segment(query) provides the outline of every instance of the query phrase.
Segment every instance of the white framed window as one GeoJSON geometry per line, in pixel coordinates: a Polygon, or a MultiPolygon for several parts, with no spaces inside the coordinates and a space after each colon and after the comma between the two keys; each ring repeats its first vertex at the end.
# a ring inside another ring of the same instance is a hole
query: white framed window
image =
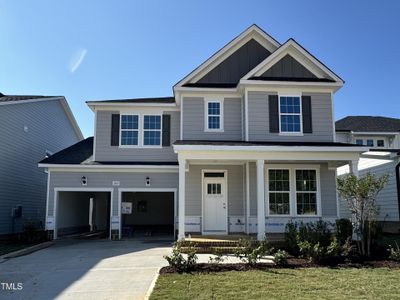
{"type": "Polygon", "coordinates": [[[220,132],[224,130],[223,127],[223,101],[221,100],[208,100],[206,101],[205,102],[205,131],[209,131],[210,132],[215,131],[220,132]]]}
{"type": "Polygon", "coordinates": [[[162,143],[162,119],[160,114],[120,114],[120,147],[125,148],[157,148],[161,147],[162,143]]]}
{"type": "Polygon", "coordinates": [[[361,139],[356,139],[356,145],[358,145],[362,146],[363,144],[363,140],[361,139]]]}
{"type": "Polygon", "coordinates": [[[301,97],[298,95],[279,95],[279,127],[280,133],[285,134],[302,134],[302,116],[301,97]]]}
{"type": "Polygon", "coordinates": [[[275,165],[266,167],[266,214],[270,216],[293,216],[310,217],[321,216],[320,185],[320,170],[319,165],[280,165],[275,165]]]}
{"type": "Polygon", "coordinates": [[[377,142],[377,147],[385,147],[385,143],[383,139],[378,139],[377,142]]]}
{"type": "Polygon", "coordinates": [[[367,139],[366,144],[366,145],[370,147],[374,147],[374,140],[372,139],[367,139]]]}

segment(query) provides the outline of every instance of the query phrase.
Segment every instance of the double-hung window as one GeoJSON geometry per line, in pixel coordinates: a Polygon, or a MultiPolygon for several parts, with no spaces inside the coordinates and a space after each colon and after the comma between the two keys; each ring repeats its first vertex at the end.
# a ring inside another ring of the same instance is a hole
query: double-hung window
{"type": "Polygon", "coordinates": [[[299,96],[279,96],[280,130],[281,133],[302,133],[302,128],[301,124],[302,120],[301,111],[301,100],[299,96]]]}
{"type": "Polygon", "coordinates": [[[296,170],[296,195],[297,215],[317,215],[317,174],[316,170],[296,170]]]}
{"type": "Polygon", "coordinates": [[[219,131],[223,130],[223,120],[222,113],[223,115],[222,101],[207,101],[206,104],[206,108],[207,112],[206,117],[206,129],[209,131],[219,131]]]}
{"type": "Polygon", "coordinates": [[[144,115],[143,124],[143,145],[146,146],[157,146],[161,145],[161,116],[159,115],[144,115]]]}
{"type": "Polygon", "coordinates": [[[356,139],[356,145],[358,145],[362,146],[363,144],[363,140],[361,139],[356,139]]]}
{"type": "Polygon", "coordinates": [[[133,146],[137,146],[139,143],[139,116],[137,115],[121,115],[121,145],[127,146],[128,145],[133,146]]]}
{"type": "Polygon", "coordinates": [[[268,184],[269,210],[269,214],[274,215],[290,215],[290,188],[289,169],[268,169],[268,184]]]}

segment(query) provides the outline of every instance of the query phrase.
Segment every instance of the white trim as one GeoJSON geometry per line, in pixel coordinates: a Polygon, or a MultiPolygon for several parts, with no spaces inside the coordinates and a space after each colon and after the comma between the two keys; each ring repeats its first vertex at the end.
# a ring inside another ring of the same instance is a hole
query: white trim
{"type": "Polygon", "coordinates": [[[303,124],[302,103],[302,95],[300,94],[278,94],[278,107],[279,127],[279,135],[294,136],[302,136],[303,134],[303,124]],[[299,115],[300,119],[300,131],[291,132],[287,131],[281,131],[281,115],[290,115],[294,116],[295,115],[299,115]],[[299,98],[300,109],[300,113],[281,113],[281,97],[294,97],[299,98]]]}
{"type": "Polygon", "coordinates": [[[123,172],[142,172],[143,170],[146,172],[153,170],[159,172],[164,172],[169,171],[177,172],[178,168],[178,165],[89,165],[73,164],[69,165],[57,164],[39,164],[38,167],[47,168],[51,169],[53,171],[69,171],[72,169],[76,169],[80,172],[87,170],[88,171],[93,172],[106,170],[108,172],[116,171],[123,172]]]}
{"type": "Polygon", "coordinates": [[[204,100],[204,132],[224,132],[224,98],[220,99],[222,98],[205,97],[204,100]],[[220,114],[218,115],[210,115],[212,116],[219,117],[219,119],[220,127],[214,129],[209,127],[208,117],[210,116],[208,112],[208,104],[210,103],[219,103],[220,107],[220,114]]]}
{"type": "Polygon", "coordinates": [[[224,169],[219,170],[215,169],[202,169],[201,172],[201,197],[202,201],[201,204],[202,208],[201,209],[202,213],[201,218],[201,231],[202,235],[208,235],[219,234],[223,233],[224,234],[228,234],[229,230],[229,208],[228,187],[228,170],[224,169]],[[204,228],[205,214],[204,207],[205,209],[204,199],[205,201],[204,188],[205,179],[204,174],[208,172],[213,173],[219,173],[223,172],[224,173],[224,177],[223,179],[225,187],[225,191],[226,211],[226,231],[222,232],[223,231],[213,232],[205,231],[204,228]]]}
{"type": "Polygon", "coordinates": [[[52,171],[48,170],[47,175],[47,183],[46,200],[46,207],[45,228],[47,231],[47,218],[49,215],[49,205],[50,189],[50,180],[51,172],[52,171]]]}
{"type": "Polygon", "coordinates": [[[246,163],[246,233],[249,234],[250,232],[249,224],[250,214],[250,168],[248,160],[246,163]]]}
{"type": "Polygon", "coordinates": [[[245,109],[244,117],[245,135],[245,141],[248,141],[249,139],[249,128],[248,105],[248,91],[245,87],[244,92],[245,97],[244,100],[244,111],[245,109]]]}
{"type": "Polygon", "coordinates": [[[178,239],[182,241],[185,237],[185,200],[185,196],[186,184],[185,179],[186,181],[185,175],[186,177],[186,163],[185,159],[179,158],[179,170],[178,185],[179,193],[178,218],[178,239]]]}
{"type": "Polygon", "coordinates": [[[336,124],[335,119],[334,115],[335,117],[334,108],[334,93],[332,92],[330,93],[331,97],[331,114],[332,120],[333,136],[333,141],[335,142],[337,141],[336,134],[336,124]]]}
{"type": "Polygon", "coordinates": [[[148,107],[165,108],[176,108],[178,104],[174,103],[128,103],[116,102],[110,103],[104,102],[98,101],[100,102],[85,102],[92,111],[97,110],[111,110],[112,108],[131,107],[150,108],[148,107]]]}
{"type": "MultiPolygon", "coordinates": [[[[269,92],[271,88],[275,88],[286,87],[291,86],[300,87],[304,89],[309,88],[321,89],[322,88],[328,92],[334,91],[335,92],[344,85],[342,83],[332,82],[298,82],[290,81],[292,82],[284,81],[274,81],[252,80],[245,80],[241,79],[239,83],[240,86],[248,86],[252,88],[256,87],[260,87],[264,88],[268,87],[269,92]]],[[[317,91],[309,90],[311,92],[315,92],[317,91]]],[[[306,92],[306,90],[303,91],[306,92]]]]}
{"type": "Polygon", "coordinates": [[[291,202],[292,199],[291,194],[292,188],[292,184],[291,175],[292,171],[290,167],[279,165],[266,165],[265,180],[265,184],[266,204],[265,206],[266,216],[271,217],[288,217],[292,215],[292,210],[293,206],[291,202]],[[287,170],[289,173],[289,190],[287,191],[270,191],[269,188],[269,171],[271,170],[287,170]],[[269,199],[270,193],[285,193],[289,194],[289,214],[271,214],[270,212],[269,203],[269,199]]]}
{"type": "Polygon", "coordinates": [[[183,97],[180,93],[179,97],[180,99],[180,138],[181,140],[185,139],[183,137],[183,97]]]}
{"type": "Polygon", "coordinates": [[[93,145],[93,153],[92,158],[93,156],[93,161],[97,161],[95,159],[96,151],[96,147],[97,133],[96,135],[97,129],[96,131],[97,123],[97,112],[98,111],[94,110],[94,128],[93,145]]]}
{"type": "Polygon", "coordinates": [[[141,192],[146,193],[157,192],[161,192],[174,193],[174,219],[173,217],[174,223],[174,238],[175,240],[176,231],[176,227],[177,205],[177,195],[178,189],[176,188],[118,188],[118,214],[120,223],[119,230],[119,239],[123,238],[122,237],[122,216],[121,211],[122,193],[127,192],[141,192]]]}
{"type": "Polygon", "coordinates": [[[256,180],[257,186],[256,190],[257,194],[257,239],[261,241],[264,237],[266,232],[265,219],[265,160],[259,159],[256,162],[256,180]]]}
{"type": "Polygon", "coordinates": [[[58,237],[57,230],[58,232],[57,221],[57,212],[58,200],[59,192],[109,192],[110,194],[110,217],[109,221],[110,227],[110,232],[109,237],[111,240],[111,231],[112,223],[111,225],[112,212],[112,208],[113,198],[114,188],[101,188],[81,187],[54,187],[54,206],[53,210],[54,226],[54,230],[53,239],[57,239],[58,237]]]}
{"type": "Polygon", "coordinates": [[[211,69],[216,65],[220,63],[228,57],[238,49],[252,38],[256,40],[268,50],[271,52],[273,52],[281,45],[258,27],[255,23],[248,28],[238,36],[213,55],[185,77],[175,84],[174,89],[177,87],[181,87],[187,82],[195,81],[199,79],[207,73],[211,69]]]}

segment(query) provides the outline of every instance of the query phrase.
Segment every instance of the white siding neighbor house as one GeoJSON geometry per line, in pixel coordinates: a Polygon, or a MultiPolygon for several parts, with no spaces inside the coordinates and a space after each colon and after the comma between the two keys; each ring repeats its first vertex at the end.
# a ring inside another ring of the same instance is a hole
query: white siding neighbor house
{"type": "Polygon", "coordinates": [[[369,148],[359,145],[335,142],[333,101],[335,93],[345,84],[342,79],[292,38],[281,44],[257,26],[252,25],[173,86],[173,97],[86,101],[95,116],[95,135],[40,162],[40,166],[47,169],[49,173],[46,228],[54,238],[73,232],[89,230],[105,231],[111,238],[117,239],[142,233],[155,234],[166,229],[182,240],[190,234],[213,235],[240,234],[255,234],[260,239],[267,233],[282,233],[289,220],[308,222],[318,220],[334,221],[339,215],[339,205],[336,193],[336,169],[347,164],[356,172],[360,154],[369,148]]]}

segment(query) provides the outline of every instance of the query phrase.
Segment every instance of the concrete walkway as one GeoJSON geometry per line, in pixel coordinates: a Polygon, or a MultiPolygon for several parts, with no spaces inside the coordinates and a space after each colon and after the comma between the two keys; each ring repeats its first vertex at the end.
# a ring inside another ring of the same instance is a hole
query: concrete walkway
{"type": "Polygon", "coordinates": [[[166,265],[163,255],[169,254],[171,250],[171,242],[153,241],[144,242],[135,240],[123,241],[110,241],[106,240],[94,241],[80,241],[72,240],[58,242],[52,247],[21,257],[10,259],[0,264],[0,283],[14,283],[16,289],[18,283],[22,283],[23,290],[5,291],[0,284],[0,299],[38,299],[42,300],[51,299],[93,299],[97,300],[106,299],[143,299],[147,292],[159,268],[166,265]]]}

